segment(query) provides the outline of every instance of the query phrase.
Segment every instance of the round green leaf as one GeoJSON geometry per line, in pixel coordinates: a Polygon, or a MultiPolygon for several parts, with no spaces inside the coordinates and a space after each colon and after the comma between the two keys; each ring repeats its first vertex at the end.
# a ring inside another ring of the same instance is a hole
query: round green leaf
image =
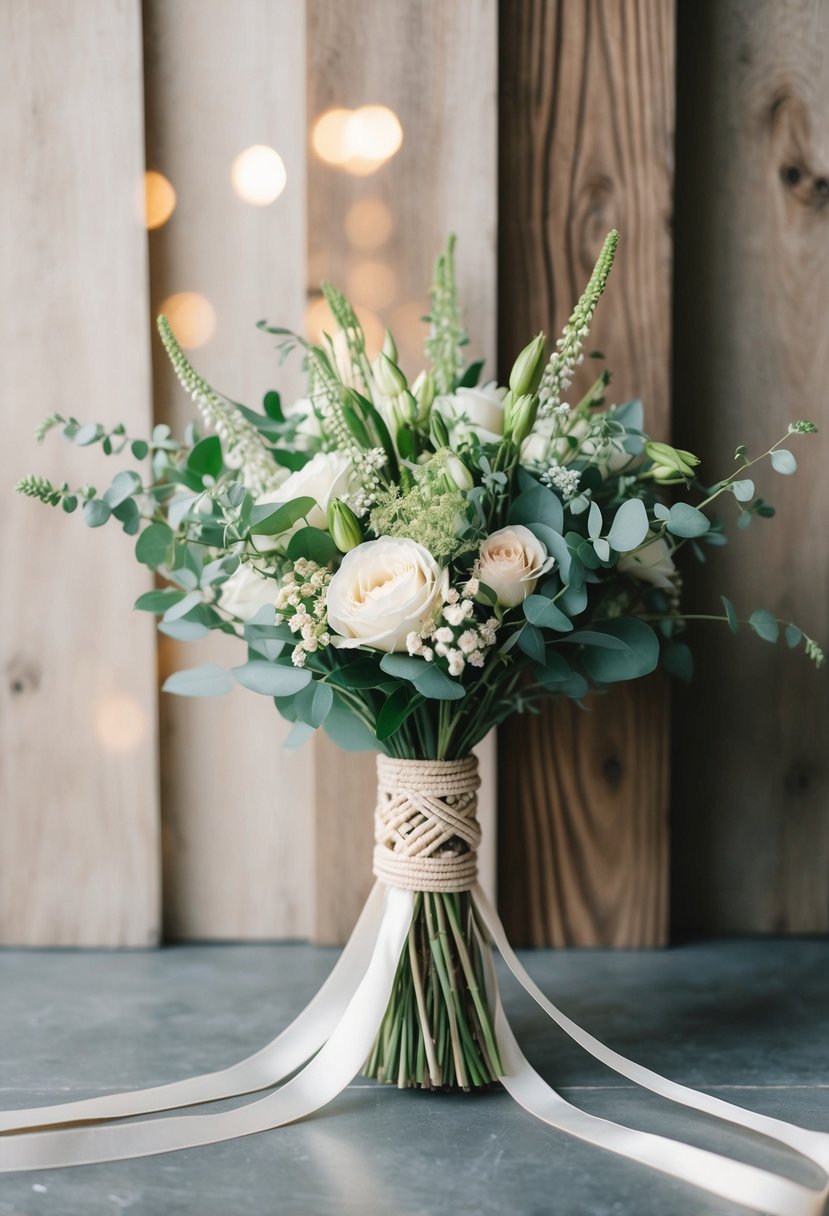
{"type": "Polygon", "coordinates": [[[136,543],[135,551],[136,559],[142,564],[154,569],[166,564],[171,557],[173,542],[173,531],[164,523],[152,523],[140,534],[136,543]]]}
{"type": "Polygon", "coordinates": [[[175,673],[166,680],[163,686],[163,691],[182,696],[214,696],[226,694],[233,688],[233,681],[225,670],[212,663],[209,663],[175,673]]]}
{"type": "Polygon", "coordinates": [[[659,659],[659,644],[657,636],[647,623],[634,617],[612,620],[600,626],[596,624],[591,632],[604,633],[627,644],[627,650],[610,649],[592,644],[581,653],[581,663],[586,673],[593,682],[603,684],[624,681],[642,677],[655,669],[659,659]]]}
{"type": "Polygon", "coordinates": [[[254,660],[245,664],[232,668],[231,673],[238,683],[251,691],[270,696],[289,696],[298,692],[311,682],[313,674],[309,670],[293,666],[289,667],[265,661],[254,660]]]}

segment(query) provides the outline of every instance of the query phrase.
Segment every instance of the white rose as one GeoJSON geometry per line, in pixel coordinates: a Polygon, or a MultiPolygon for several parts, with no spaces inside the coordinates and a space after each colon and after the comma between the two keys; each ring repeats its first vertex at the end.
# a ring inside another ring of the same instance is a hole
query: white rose
{"type": "Polygon", "coordinates": [[[482,443],[496,442],[503,436],[504,424],[504,400],[507,390],[493,381],[481,387],[458,389],[455,394],[436,398],[434,406],[444,418],[450,430],[460,439],[468,438],[470,434],[476,434],[482,443]]]}
{"type": "Polygon", "coordinates": [[[347,648],[364,645],[388,652],[405,650],[407,633],[420,631],[448,586],[448,573],[442,570],[427,549],[411,539],[382,537],[361,544],[347,553],[329,585],[327,593],[327,614],[330,628],[342,637],[332,639],[334,644],[347,648]]]}
{"type": "MultiPolygon", "coordinates": [[[[327,529],[327,510],[331,498],[344,496],[350,489],[353,472],[350,460],[340,452],[316,453],[301,469],[291,474],[277,489],[257,498],[257,505],[286,503],[301,497],[312,497],[317,505],[309,511],[307,519],[311,526],[321,529],[327,529]]],[[[263,552],[283,547],[285,538],[306,524],[301,520],[280,536],[255,536],[256,547],[263,552]]]]}
{"type": "Polygon", "coordinates": [[[223,609],[242,621],[247,621],[266,605],[275,603],[278,591],[278,585],[275,579],[262,576],[249,567],[240,565],[234,573],[221,587],[219,603],[223,609]]]}
{"type": "Polygon", "coordinates": [[[512,525],[492,533],[481,545],[479,556],[479,579],[496,593],[499,605],[508,608],[515,607],[534,591],[539,577],[553,566],[553,559],[548,555],[545,547],[528,528],[522,525],[512,525]]]}
{"type": "Polygon", "coordinates": [[[671,590],[674,585],[673,581],[676,571],[669,547],[662,537],[648,541],[643,548],[636,552],[623,556],[617,564],[616,569],[621,573],[653,585],[664,590],[671,590]]]}

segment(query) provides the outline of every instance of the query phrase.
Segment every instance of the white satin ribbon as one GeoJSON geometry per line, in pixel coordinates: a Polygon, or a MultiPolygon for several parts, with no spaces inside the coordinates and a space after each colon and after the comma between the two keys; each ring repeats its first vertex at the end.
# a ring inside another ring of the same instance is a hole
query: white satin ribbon
{"type": "MultiPolygon", "coordinates": [[[[507,1091],[530,1113],[555,1128],[694,1185],[713,1194],[773,1216],[820,1216],[824,1211],[829,1184],[818,1190],[791,1181],[778,1175],[662,1136],[631,1129],[586,1113],[565,1100],[539,1076],[521,1053],[503,1010],[489,950],[481,950],[488,967],[488,980],[494,997],[496,1037],[506,1071],[501,1080],[507,1091]]],[[[473,897],[480,919],[513,975],[546,1013],[577,1043],[601,1062],[640,1085],[674,1101],[757,1132],[792,1147],[826,1171],[829,1154],[829,1136],[764,1116],[672,1082],[612,1051],[574,1023],[544,996],[512,951],[498,915],[479,886],[474,887],[473,897]]]]}
{"type": "MultiPolygon", "coordinates": [[[[317,1054],[301,1071],[274,1093],[234,1110],[100,1126],[62,1128],[0,1136],[0,1172],[46,1169],[146,1156],[214,1143],[279,1127],[315,1112],[342,1092],[364,1064],[384,1016],[413,915],[414,894],[402,890],[387,889],[369,965],[364,969],[354,953],[339,976],[345,990],[356,976],[356,988],[338,1022],[317,1054]]],[[[304,1044],[319,1042],[332,1017],[330,1011],[319,1006],[320,996],[300,1018],[306,1022],[304,1044]],[[313,1007],[315,1011],[312,1020],[305,1017],[313,1007]]],[[[119,1110],[133,1095],[119,1095],[119,1110]]],[[[209,1080],[215,1092],[214,1075],[194,1081],[209,1080]]]]}

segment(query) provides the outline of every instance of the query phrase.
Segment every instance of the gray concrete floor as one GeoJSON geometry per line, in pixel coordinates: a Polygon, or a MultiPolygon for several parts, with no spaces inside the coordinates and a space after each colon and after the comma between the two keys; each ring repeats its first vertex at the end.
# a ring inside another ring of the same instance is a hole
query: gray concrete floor
{"type": "MultiPolygon", "coordinates": [[[[149,1159],[0,1178],[0,1216],[173,1216],[190,1211],[205,1216],[381,1216],[497,1216],[737,1216],[741,1209],[549,1130],[521,1111],[502,1090],[476,1096],[400,1092],[358,1080],[326,1110],[307,1122],[237,1141],[149,1159]]],[[[299,945],[178,946],[155,952],[0,952],[0,1107],[25,1106],[163,1082],[224,1066],[259,1048],[297,1013],[327,973],[336,954],[299,945]]],[[[748,940],[696,944],[661,952],[527,952],[523,959],[538,982],[570,1015],[613,1047],[668,1076],[765,1112],[829,1132],[829,942],[748,940]]],[[[530,1061],[571,1100],[597,1114],[689,1140],[812,1181],[818,1174],[793,1155],[637,1090],[571,1045],[512,983],[504,982],[506,1005],[530,1061]]]]}

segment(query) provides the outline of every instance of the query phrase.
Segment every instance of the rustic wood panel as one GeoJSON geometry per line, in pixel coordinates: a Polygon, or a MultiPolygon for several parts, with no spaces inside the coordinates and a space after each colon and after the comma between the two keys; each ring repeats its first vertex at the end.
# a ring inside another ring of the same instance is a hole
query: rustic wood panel
{"type": "MultiPolygon", "coordinates": [[[[814,418],[824,433],[795,445],[802,470],[792,479],[765,473],[758,477],[758,490],[779,508],[773,521],[757,520],[691,582],[694,600],[700,611],[717,611],[720,591],[732,598],[744,616],[759,605],[796,620],[824,643],[829,635],[829,553],[825,540],[829,489],[823,469],[827,458],[829,351],[825,333],[829,298],[829,79],[826,72],[829,7],[806,0],[724,0],[689,3],[679,5],[676,374],[677,432],[702,454],[711,480],[730,470],[734,446],[740,441],[761,452],[796,417],[814,418]]],[[[726,931],[825,932],[829,927],[829,681],[804,658],[758,641],[698,626],[699,677],[678,701],[675,767],[675,919],[679,926],[726,931]]]]}
{"type": "Polygon", "coordinates": [[[69,447],[54,435],[43,449],[34,448],[34,424],[52,409],[114,424],[122,418],[135,434],[146,434],[150,420],[146,248],[140,203],[143,145],[140,16],[135,0],[57,1],[46,6],[11,0],[0,8],[0,78],[3,82],[0,148],[4,170],[0,184],[0,253],[6,302],[1,323],[6,405],[0,467],[3,498],[4,591],[0,607],[3,681],[0,687],[0,943],[22,945],[149,945],[160,931],[154,651],[152,623],[128,610],[148,581],[132,558],[132,543],[114,524],[93,535],[80,521],[11,495],[9,486],[33,468],[59,481],[107,483],[118,466],[69,447]]]}
{"type": "MultiPolygon", "coordinates": [[[[164,173],[177,190],[177,208],[167,225],[150,234],[152,311],[174,292],[195,291],[208,298],[217,316],[214,336],[191,356],[205,376],[233,398],[257,404],[269,387],[298,395],[303,380],[297,361],[281,367],[270,340],[254,328],[263,316],[302,329],[306,270],[305,211],[305,6],[298,0],[249,0],[241,6],[218,0],[147,0],[144,6],[148,166],[164,173]],[[270,206],[254,207],[234,194],[230,177],[232,161],[241,151],[257,143],[273,146],[282,157],[288,177],[284,193],[270,206]]],[[[231,697],[200,701],[161,698],[165,905],[165,930],[173,938],[242,938],[306,936],[310,925],[310,749],[287,753],[280,747],[287,730],[269,700],[238,690],[231,697]]],[[[156,339],[153,346],[157,416],[182,429],[195,410],[178,388],[156,339]]],[[[161,673],[210,659],[227,665],[239,661],[238,645],[223,637],[188,646],[163,644],[161,673]]]]}
{"type": "MultiPolygon", "coordinates": [[[[308,0],[308,122],[330,108],[380,104],[393,108],[403,127],[403,145],[396,155],[372,175],[355,176],[311,157],[309,164],[309,287],[313,294],[322,278],[330,278],[368,306],[371,294],[360,300],[360,275],[368,261],[378,261],[391,272],[387,300],[370,309],[380,321],[391,326],[398,341],[402,365],[413,376],[419,369],[425,328],[418,320],[427,309],[431,259],[451,230],[459,233],[458,274],[470,337],[470,354],[487,356],[489,376],[495,376],[495,286],[497,22],[495,0],[431,0],[415,5],[386,3],[382,0],[308,0]],[[387,239],[369,253],[352,243],[345,228],[350,208],[370,198],[386,206],[392,222],[387,239]]],[[[322,740],[316,747],[318,777],[315,818],[315,939],[324,942],[339,941],[353,922],[370,881],[371,818],[374,793],[373,756],[341,756],[322,740]],[[346,830],[348,850],[330,850],[330,833],[346,830]]],[[[482,812],[493,836],[495,785],[491,781],[482,812]]],[[[367,276],[375,286],[384,271],[367,276]]]]}
{"type": "MultiPolygon", "coordinates": [[[[499,364],[503,376],[528,335],[541,328],[558,333],[582,289],[606,231],[615,225],[621,234],[617,264],[593,327],[593,338],[613,371],[612,400],[644,398],[650,432],[665,438],[669,424],[669,402],[674,90],[674,0],[586,0],[582,4],[541,0],[502,0],[500,25],[499,364]]],[[[535,945],[644,945],[664,942],[667,930],[667,772],[668,724],[664,686],[656,679],[590,701],[589,716],[568,704],[550,706],[537,720],[515,720],[500,732],[499,892],[501,913],[513,939],[535,945]]]]}

